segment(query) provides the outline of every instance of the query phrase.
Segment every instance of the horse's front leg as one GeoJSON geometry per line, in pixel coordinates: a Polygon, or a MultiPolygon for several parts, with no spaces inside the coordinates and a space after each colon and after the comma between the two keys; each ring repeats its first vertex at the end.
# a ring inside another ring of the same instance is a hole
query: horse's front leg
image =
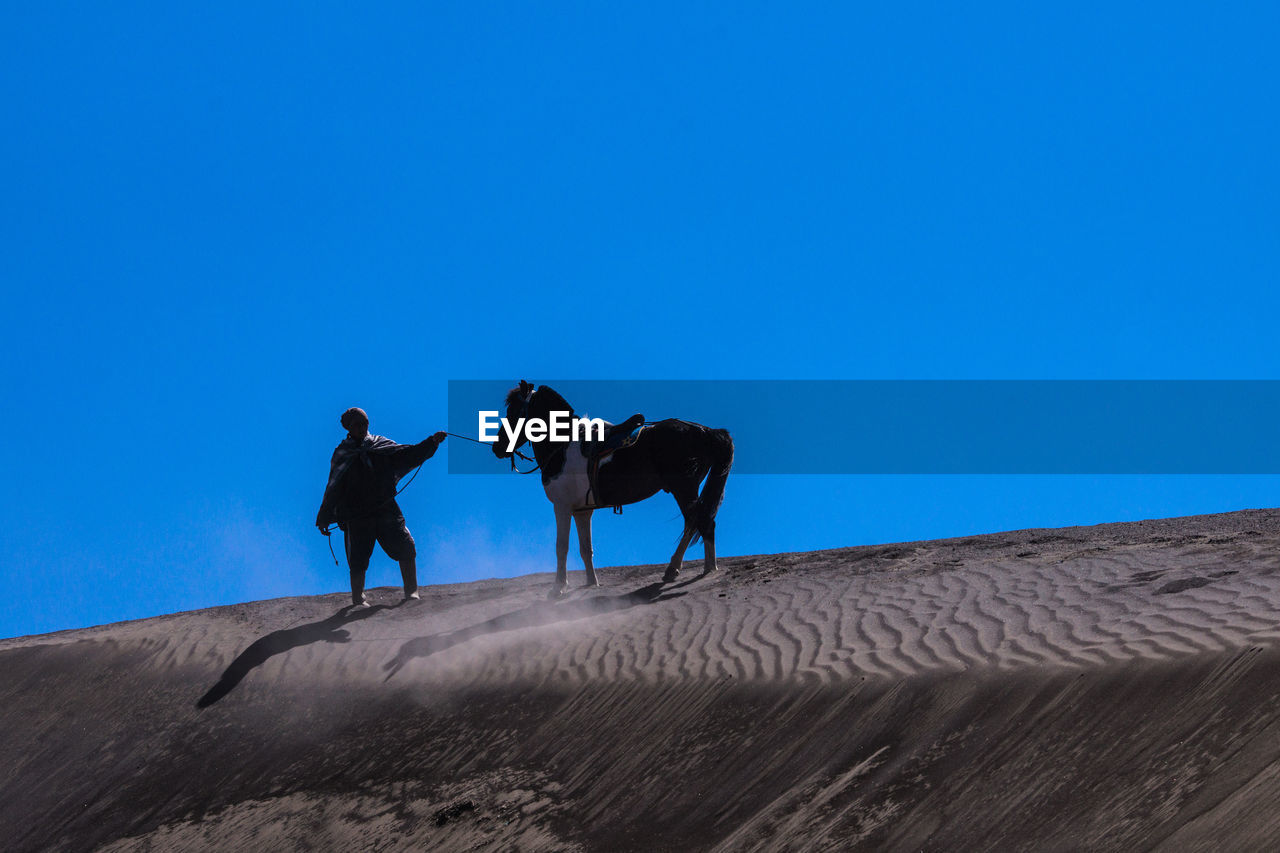
{"type": "Polygon", "coordinates": [[[574,522],[577,529],[580,549],[580,555],[583,561],[586,573],[585,587],[598,587],[599,583],[593,564],[593,555],[591,525],[592,509],[583,509],[573,513],[574,522]]]}
{"type": "Polygon", "coordinates": [[[681,570],[684,554],[690,543],[695,533],[695,529],[691,526],[687,526],[678,544],[675,552],[672,556],[668,567],[663,577],[663,581],[669,583],[674,581],[681,570]]]}
{"type": "Polygon", "coordinates": [[[569,507],[556,504],[555,509],[556,525],[557,529],[556,550],[557,564],[555,585],[549,596],[553,598],[563,595],[567,584],[567,559],[572,512],[569,507]]]}

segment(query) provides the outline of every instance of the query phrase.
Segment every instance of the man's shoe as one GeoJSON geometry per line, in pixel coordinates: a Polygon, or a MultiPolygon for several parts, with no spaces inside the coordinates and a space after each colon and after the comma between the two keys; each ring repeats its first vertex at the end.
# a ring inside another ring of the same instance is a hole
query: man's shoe
{"type": "Polygon", "coordinates": [[[404,599],[405,601],[414,600],[420,600],[421,597],[418,591],[413,591],[413,592],[405,594],[404,599]]]}

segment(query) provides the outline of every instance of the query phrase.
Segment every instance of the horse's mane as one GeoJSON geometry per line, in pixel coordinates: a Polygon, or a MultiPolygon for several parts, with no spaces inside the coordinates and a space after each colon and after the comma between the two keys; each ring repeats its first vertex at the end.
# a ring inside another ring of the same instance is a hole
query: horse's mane
{"type": "Polygon", "coordinates": [[[546,395],[551,399],[547,409],[553,411],[568,411],[571,418],[576,416],[572,406],[557,392],[548,386],[543,385],[538,388],[540,393],[546,395]]]}
{"type": "Polygon", "coordinates": [[[520,386],[515,386],[509,391],[504,401],[504,405],[508,408],[523,400],[522,387],[520,386]]]}
{"type": "MultiPolygon", "coordinates": [[[[545,385],[535,386],[528,393],[531,400],[533,394],[548,395],[550,399],[549,410],[554,411],[569,411],[571,417],[577,416],[572,407],[560,394],[550,387],[545,385]]],[[[530,386],[523,382],[521,384],[511,389],[506,396],[504,404],[508,409],[525,399],[525,388],[530,386]]]]}

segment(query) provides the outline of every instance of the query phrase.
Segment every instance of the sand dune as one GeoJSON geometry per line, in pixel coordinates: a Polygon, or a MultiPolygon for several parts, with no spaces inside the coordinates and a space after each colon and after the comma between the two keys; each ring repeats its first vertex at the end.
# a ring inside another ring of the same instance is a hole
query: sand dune
{"type": "Polygon", "coordinates": [[[399,605],[394,589],[373,590],[374,609],[343,611],[344,594],[251,603],[0,643],[3,706],[0,836],[14,850],[349,849],[613,850],[1028,849],[1264,849],[1280,843],[1280,824],[1270,807],[1280,793],[1280,510],[1263,511],[721,560],[720,573],[659,585],[662,566],[606,569],[603,587],[547,602],[550,574],[428,588],[422,601],[399,605]]]}

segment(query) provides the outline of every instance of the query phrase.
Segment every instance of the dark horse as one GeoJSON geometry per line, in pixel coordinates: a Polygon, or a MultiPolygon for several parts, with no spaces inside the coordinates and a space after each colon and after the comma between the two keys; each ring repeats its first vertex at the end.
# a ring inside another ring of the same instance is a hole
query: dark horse
{"type": "MultiPolygon", "coordinates": [[[[672,582],[680,571],[685,550],[700,535],[704,543],[704,573],[715,571],[715,519],[733,460],[734,446],[728,431],[676,419],[668,419],[644,426],[632,444],[619,448],[600,460],[594,484],[588,482],[588,462],[596,447],[576,441],[531,440],[547,497],[554,505],[557,527],[557,577],[553,596],[563,594],[567,581],[566,562],[571,518],[576,522],[587,587],[599,585],[592,561],[591,514],[595,508],[630,504],[646,499],[661,490],[673,494],[684,519],[684,530],[662,581],[672,582]]],[[[552,388],[523,381],[506,396],[506,420],[514,427],[520,418],[549,421],[551,412],[570,412],[569,418],[577,417],[569,403],[552,388]]],[[[510,457],[506,438],[501,436],[492,449],[499,458],[510,457]]],[[[516,447],[528,440],[522,428],[516,447]]]]}

